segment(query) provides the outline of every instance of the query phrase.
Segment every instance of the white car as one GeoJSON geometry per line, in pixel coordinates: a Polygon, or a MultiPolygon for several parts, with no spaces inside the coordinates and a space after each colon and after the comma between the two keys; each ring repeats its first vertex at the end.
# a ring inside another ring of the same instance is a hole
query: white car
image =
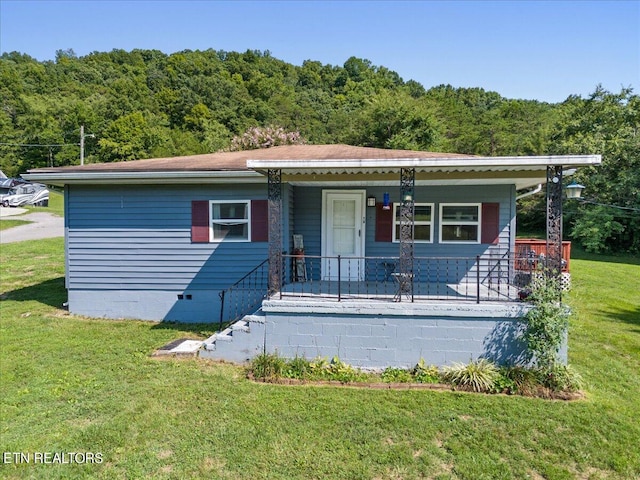
{"type": "Polygon", "coordinates": [[[45,185],[28,183],[13,187],[7,194],[0,197],[0,204],[4,207],[17,207],[25,205],[44,206],[48,206],[49,196],[49,192],[45,185]]]}

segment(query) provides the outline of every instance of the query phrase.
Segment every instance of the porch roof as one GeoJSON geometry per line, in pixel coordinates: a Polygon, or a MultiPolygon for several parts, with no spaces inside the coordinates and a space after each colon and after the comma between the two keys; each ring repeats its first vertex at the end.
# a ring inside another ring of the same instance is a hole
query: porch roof
{"type": "Polygon", "coordinates": [[[525,188],[546,181],[546,167],[560,165],[573,167],[600,164],[600,155],[527,157],[482,157],[459,154],[384,149],[343,145],[289,145],[265,149],[164,158],[147,159],[132,161],[45,168],[30,170],[24,177],[30,180],[57,185],[80,183],[169,183],[264,182],[264,174],[269,168],[282,170],[283,180],[293,183],[317,184],[343,183],[367,185],[397,183],[397,174],[401,168],[415,168],[417,184],[460,184],[515,183],[518,188],[525,188]]]}
{"type": "Polygon", "coordinates": [[[601,155],[525,156],[487,157],[400,150],[389,150],[337,145],[333,146],[309,146],[317,149],[308,148],[306,158],[248,158],[246,167],[265,174],[270,169],[281,170],[282,180],[292,184],[321,185],[341,184],[358,185],[389,185],[397,184],[399,171],[404,168],[413,168],[416,173],[415,179],[416,185],[472,185],[495,184],[515,184],[518,190],[546,182],[547,167],[552,166],[575,167],[601,164],[601,155]],[[313,153],[321,154],[314,157],[313,153]]]}

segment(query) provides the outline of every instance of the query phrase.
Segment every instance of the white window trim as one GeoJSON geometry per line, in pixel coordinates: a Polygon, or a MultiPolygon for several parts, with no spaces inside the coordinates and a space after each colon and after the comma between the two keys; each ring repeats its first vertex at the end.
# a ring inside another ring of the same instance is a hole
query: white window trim
{"type": "Polygon", "coordinates": [[[208,214],[209,218],[209,239],[210,243],[244,243],[251,242],[251,200],[240,199],[236,200],[209,200],[209,210],[208,214]],[[247,219],[236,219],[238,223],[247,223],[247,239],[214,239],[214,232],[213,228],[214,224],[229,223],[222,221],[214,221],[212,213],[214,204],[229,204],[234,202],[235,204],[244,203],[247,207],[247,219]]]}
{"type": "Polygon", "coordinates": [[[480,244],[482,236],[481,228],[482,222],[482,203],[439,203],[439,217],[440,221],[439,236],[439,242],[443,244],[480,244]],[[442,227],[448,225],[473,225],[477,226],[477,240],[443,240],[442,236],[443,232],[443,228],[442,227]],[[457,221],[444,220],[443,211],[444,207],[454,207],[457,206],[475,206],[478,210],[478,220],[476,221],[463,220],[457,221]]]}
{"type": "MultiPolygon", "coordinates": [[[[416,202],[415,205],[425,206],[429,206],[431,209],[431,221],[415,221],[414,224],[417,225],[430,225],[430,240],[420,240],[414,239],[414,243],[419,243],[430,244],[434,242],[434,234],[435,212],[435,204],[433,203],[416,202]]],[[[399,221],[397,219],[397,210],[402,204],[395,202],[393,204],[393,211],[392,215],[393,220],[392,235],[392,242],[399,243],[400,239],[396,235],[396,226],[399,225],[399,221]]]]}

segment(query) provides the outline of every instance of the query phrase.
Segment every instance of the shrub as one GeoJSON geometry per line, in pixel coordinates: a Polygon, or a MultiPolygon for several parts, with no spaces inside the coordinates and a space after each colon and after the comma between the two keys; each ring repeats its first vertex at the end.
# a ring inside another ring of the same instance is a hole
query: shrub
{"type": "Polygon", "coordinates": [[[399,383],[411,383],[414,379],[410,371],[400,368],[387,367],[382,373],[381,376],[383,382],[392,383],[396,382],[399,383]]]}
{"type": "Polygon", "coordinates": [[[301,379],[308,379],[312,373],[311,362],[303,357],[296,356],[296,357],[286,362],[286,367],[284,372],[284,376],[288,378],[301,379]]]}
{"type": "Polygon", "coordinates": [[[421,383],[438,383],[440,380],[440,373],[438,368],[433,365],[426,366],[423,358],[421,358],[411,372],[416,382],[421,383]]]}
{"type": "Polygon", "coordinates": [[[313,378],[318,379],[324,378],[327,376],[328,368],[329,364],[326,358],[322,357],[319,357],[310,362],[310,367],[313,378]]]}
{"type": "Polygon", "coordinates": [[[471,390],[477,392],[489,392],[493,390],[499,374],[498,368],[491,362],[485,359],[481,359],[474,362],[470,362],[469,364],[455,363],[451,366],[444,367],[443,372],[443,376],[444,380],[456,386],[471,390]]]}
{"type": "Polygon", "coordinates": [[[368,373],[343,362],[336,356],[330,362],[325,358],[316,358],[313,362],[298,356],[289,360],[280,357],[277,353],[269,354],[264,353],[255,357],[248,368],[253,377],[268,382],[286,378],[305,380],[325,380],[349,383],[372,381],[381,381],[391,383],[437,383],[442,381],[463,389],[475,392],[517,394],[528,396],[549,396],[551,392],[575,392],[582,388],[582,377],[570,367],[557,363],[549,368],[537,368],[533,369],[521,366],[505,367],[498,367],[490,361],[482,359],[465,364],[457,363],[439,370],[433,365],[426,366],[422,358],[412,370],[388,366],[381,374],[368,373]]]}
{"type": "Polygon", "coordinates": [[[531,292],[527,300],[533,303],[533,307],[526,315],[527,326],[522,336],[527,345],[528,360],[534,362],[539,369],[550,370],[558,363],[558,354],[568,328],[569,309],[559,301],[560,281],[556,275],[548,275],[543,271],[532,284],[531,292]]]}
{"type": "Polygon", "coordinates": [[[502,393],[510,395],[516,393],[516,385],[513,379],[509,377],[507,368],[501,368],[498,370],[498,374],[494,382],[494,385],[491,391],[493,393],[502,393]]]}
{"type": "Polygon", "coordinates": [[[326,358],[317,358],[309,363],[309,379],[338,381],[343,383],[347,383],[366,380],[370,377],[365,373],[343,362],[335,355],[329,363],[326,358]]]}
{"type": "Polygon", "coordinates": [[[336,355],[329,364],[326,370],[328,379],[342,382],[343,383],[348,383],[366,379],[367,375],[351,366],[342,362],[336,355]]]}
{"type": "Polygon", "coordinates": [[[543,369],[538,371],[539,381],[542,385],[555,392],[563,391],[566,392],[574,392],[580,390],[583,386],[583,381],[581,376],[571,366],[560,364],[556,364],[550,369],[543,369]]]}
{"type": "Polygon", "coordinates": [[[538,375],[536,371],[522,366],[516,366],[512,367],[508,367],[501,370],[502,375],[514,383],[512,393],[529,396],[531,395],[535,395],[540,386],[538,375]]]}
{"type": "Polygon", "coordinates": [[[579,241],[587,252],[600,253],[611,252],[612,246],[616,246],[620,247],[620,240],[616,241],[625,230],[625,225],[619,222],[620,216],[616,214],[615,210],[605,205],[596,205],[586,209],[581,209],[578,217],[571,232],[571,237],[579,241]]]}
{"type": "Polygon", "coordinates": [[[257,356],[250,363],[249,369],[253,374],[254,378],[258,379],[263,379],[263,381],[272,381],[281,378],[285,369],[286,361],[280,357],[275,353],[271,354],[265,353],[257,356]]]}

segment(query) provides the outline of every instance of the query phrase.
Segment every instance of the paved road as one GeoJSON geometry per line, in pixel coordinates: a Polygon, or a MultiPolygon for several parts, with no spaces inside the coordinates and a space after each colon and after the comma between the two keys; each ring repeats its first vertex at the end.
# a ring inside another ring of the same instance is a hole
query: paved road
{"type": "MultiPolygon", "coordinates": [[[[38,239],[58,237],[64,236],[64,218],[44,212],[37,212],[26,215],[21,215],[15,218],[21,220],[32,222],[27,224],[14,227],[0,231],[0,244],[10,243],[38,239]]],[[[0,217],[5,218],[18,209],[8,209],[2,208],[3,212],[0,212],[0,217]]]]}

